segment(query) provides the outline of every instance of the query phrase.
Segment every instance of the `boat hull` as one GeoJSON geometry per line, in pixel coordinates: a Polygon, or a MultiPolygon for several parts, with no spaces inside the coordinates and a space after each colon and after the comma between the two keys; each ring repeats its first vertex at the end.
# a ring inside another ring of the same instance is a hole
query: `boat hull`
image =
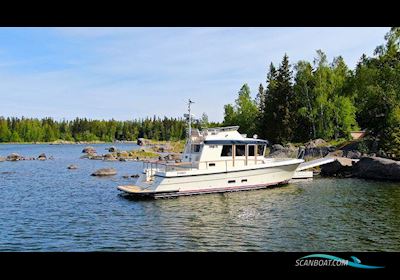
{"type": "Polygon", "coordinates": [[[121,186],[117,188],[122,191],[127,195],[145,197],[160,198],[204,194],[261,189],[276,185],[285,184],[291,179],[299,163],[275,167],[256,168],[249,170],[241,170],[217,173],[184,176],[168,177],[156,176],[153,183],[149,186],[144,183],[144,175],[138,178],[137,186],[121,186]]]}

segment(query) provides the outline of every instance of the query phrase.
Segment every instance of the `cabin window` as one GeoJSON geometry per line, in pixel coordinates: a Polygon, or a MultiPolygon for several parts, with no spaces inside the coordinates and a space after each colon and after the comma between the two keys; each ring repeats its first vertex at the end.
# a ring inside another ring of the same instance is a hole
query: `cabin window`
{"type": "Polygon", "coordinates": [[[232,145],[223,145],[221,156],[232,156],[232,145]]]}
{"type": "Polygon", "coordinates": [[[247,182],[247,179],[242,179],[241,182],[244,183],[242,182],[247,182]]]}
{"type": "Polygon", "coordinates": [[[245,156],[245,145],[236,145],[235,155],[238,156],[245,156]]]}
{"type": "Polygon", "coordinates": [[[215,166],[215,163],[209,163],[209,166],[215,166]]]}
{"type": "Polygon", "coordinates": [[[257,154],[263,156],[261,155],[265,155],[264,154],[265,145],[256,145],[258,146],[258,150],[257,154]]]}
{"type": "Polygon", "coordinates": [[[235,180],[228,180],[228,183],[235,183],[237,181],[235,180]]]}
{"type": "Polygon", "coordinates": [[[190,152],[195,153],[199,153],[200,151],[201,145],[197,144],[193,144],[192,147],[192,151],[190,152]]]}
{"type": "Polygon", "coordinates": [[[248,156],[254,156],[254,151],[255,151],[254,147],[256,146],[253,145],[249,145],[248,148],[248,156]]]}

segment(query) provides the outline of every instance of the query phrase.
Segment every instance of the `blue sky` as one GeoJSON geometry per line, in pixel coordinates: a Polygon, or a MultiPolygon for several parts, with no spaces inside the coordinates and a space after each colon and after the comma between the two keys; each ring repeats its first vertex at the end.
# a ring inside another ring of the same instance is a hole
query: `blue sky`
{"type": "Polygon", "coordinates": [[[335,56],[342,55],[349,67],[353,69],[362,54],[372,55],[376,46],[384,42],[384,35],[390,28],[0,28],[0,116],[53,117],[57,119],[81,117],[124,120],[156,115],[163,116],[180,117],[186,111],[186,101],[189,97],[196,102],[193,107],[194,114],[199,117],[205,111],[210,120],[219,121],[223,120],[223,105],[234,101],[241,86],[248,82],[254,97],[261,82],[265,84],[266,71],[271,61],[278,66],[284,53],[288,54],[291,65],[300,60],[312,61],[317,49],[322,49],[331,61],[335,56]]]}

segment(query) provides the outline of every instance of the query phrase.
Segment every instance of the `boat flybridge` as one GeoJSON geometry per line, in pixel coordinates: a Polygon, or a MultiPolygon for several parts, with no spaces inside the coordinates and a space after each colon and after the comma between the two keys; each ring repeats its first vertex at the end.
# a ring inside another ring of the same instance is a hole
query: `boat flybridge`
{"type": "Polygon", "coordinates": [[[188,117],[188,135],[181,162],[175,162],[147,161],[143,162],[143,171],[138,178],[135,185],[121,186],[117,188],[127,195],[138,196],[146,196],[156,198],[165,197],[235,191],[258,189],[265,188],[272,185],[285,184],[292,178],[297,167],[304,160],[288,158],[284,159],[270,158],[265,157],[265,152],[269,141],[258,139],[256,135],[251,139],[238,132],[239,126],[205,128],[200,131],[191,127],[190,100],[189,102],[189,114],[184,115],[188,117]]]}

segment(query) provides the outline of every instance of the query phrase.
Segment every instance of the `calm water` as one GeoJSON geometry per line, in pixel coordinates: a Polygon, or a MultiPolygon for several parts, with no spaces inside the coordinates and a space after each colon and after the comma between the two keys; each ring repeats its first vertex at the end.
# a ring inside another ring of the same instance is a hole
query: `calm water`
{"type": "MultiPolygon", "coordinates": [[[[121,197],[115,186],[134,182],[134,179],[123,179],[122,175],[132,175],[140,172],[143,164],[136,162],[107,162],[79,159],[83,145],[0,145],[0,156],[5,156],[13,152],[26,156],[37,156],[43,152],[48,156],[52,155],[56,159],[45,161],[0,162],[0,251],[400,251],[400,183],[376,182],[353,179],[315,179],[311,182],[296,183],[277,188],[256,191],[184,197],[174,199],[137,201],[121,197]],[[119,175],[107,178],[90,177],[91,172],[101,167],[115,167],[119,175]],[[78,170],[66,170],[69,164],[78,164],[78,170]]],[[[110,145],[94,145],[100,154],[110,145]]],[[[121,149],[133,149],[139,146],[133,145],[116,145],[121,149]]]]}

